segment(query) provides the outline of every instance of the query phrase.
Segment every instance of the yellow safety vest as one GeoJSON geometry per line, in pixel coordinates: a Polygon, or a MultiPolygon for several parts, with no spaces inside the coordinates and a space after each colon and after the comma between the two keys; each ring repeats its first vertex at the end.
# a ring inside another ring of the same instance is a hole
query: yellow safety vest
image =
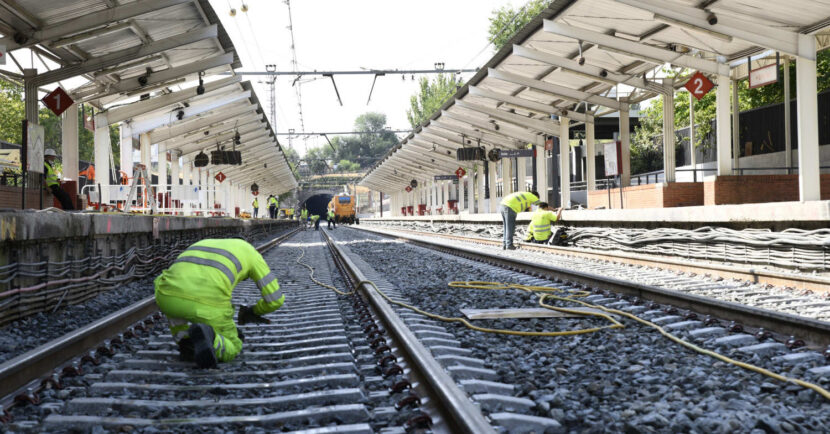
{"type": "Polygon", "coordinates": [[[527,233],[526,240],[534,239],[537,241],[543,241],[548,239],[552,235],[551,224],[557,220],[556,212],[541,209],[534,212],[531,218],[527,233]]]}
{"type": "Polygon", "coordinates": [[[259,288],[262,296],[253,309],[258,316],[277,310],[285,301],[277,280],[260,254],[253,246],[243,240],[235,239],[204,239],[192,245],[178,256],[174,263],[155,279],[156,292],[165,295],[190,300],[197,303],[222,308],[229,306],[233,289],[241,281],[251,277],[259,288]]]}
{"type": "Polygon", "coordinates": [[[329,219],[333,219],[335,216],[335,212],[333,210],[329,210],[328,213],[328,215],[329,219]]]}
{"type": "Polygon", "coordinates": [[[274,206],[274,207],[278,206],[278,201],[275,197],[271,197],[270,199],[269,197],[269,206],[274,206]]]}
{"type": "Polygon", "coordinates": [[[253,207],[254,208],[258,209],[259,207],[258,198],[255,198],[252,203],[253,207]]]}
{"type": "Polygon", "coordinates": [[[531,205],[536,203],[540,200],[538,197],[529,192],[516,192],[507,196],[501,201],[501,205],[508,207],[518,214],[523,211],[529,209],[531,205]]]}
{"type": "Polygon", "coordinates": [[[306,219],[308,218],[308,214],[307,210],[303,209],[301,212],[301,217],[302,219],[306,219]]]}
{"type": "Polygon", "coordinates": [[[316,222],[317,221],[319,220],[320,216],[318,215],[312,215],[311,218],[311,220],[316,222]]]}
{"type": "Polygon", "coordinates": [[[50,187],[54,185],[57,186],[60,184],[58,176],[53,167],[48,162],[44,162],[45,172],[45,179],[48,187],[50,187]]]}

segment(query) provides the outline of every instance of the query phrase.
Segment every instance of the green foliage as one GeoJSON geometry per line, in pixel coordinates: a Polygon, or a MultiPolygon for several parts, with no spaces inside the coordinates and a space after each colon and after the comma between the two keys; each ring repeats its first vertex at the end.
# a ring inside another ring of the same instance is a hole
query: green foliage
{"type": "Polygon", "coordinates": [[[518,10],[514,10],[509,6],[504,6],[491,12],[490,23],[488,31],[488,38],[494,45],[497,50],[501,49],[514,35],[542,11],[550,2],[549,0],[531,0],[518,10]]]}
{"type": "Polygon", "coordinates": [[[397,136],[386,127],[386,115],[379,113],[369,112],[358,116],[353,129],[361,134],[346,136],[337,136],[330,138],[331,146],[327,143],[316,148],[309,149],[305,158],[312,174],[323,174],[336,167],[337,172],[347,172],[356,171],[363,167],[371,166],[393,146],[399,142],[397,136]]]}
{"type": "Polygon", "coordinates": [[[22,143],[22,121],[24,117],[25,108],[23,98],[23,88],[8,82],[0,79],[0,140],[16,144],[22,143]]]}
{"type": "Polygon", "coordinates": [[[336,172],[355,172],[359,170],[361,166],[358,162],[352,162],[346,159],[341,159],[336,166],[336,172]]]}
{"type": "Polygon", "coordinates": [[[407,109],[407,117],[412,127],[415,128],[425,122],[434,113],[439,109],[447,99],[455,93],[460,82],[457,82],[453,74],[439,74],[430,81],[425,77],[421,77],[419,80],[420,89],[418,94],[410,96],[410,109],[407,109]]]}

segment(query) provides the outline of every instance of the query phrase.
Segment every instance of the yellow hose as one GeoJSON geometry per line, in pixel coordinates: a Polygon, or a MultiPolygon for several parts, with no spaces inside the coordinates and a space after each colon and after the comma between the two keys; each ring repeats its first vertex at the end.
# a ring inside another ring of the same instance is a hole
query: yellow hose
{"type": "Polygon", "coordinates": [[[338,294],[346,296],[355,294],[355,290],[348,292],[344,292],[337,289],[333,286],[329,285],[318,280],[314,276],[314,268],[307,264],[300,262],[305,254],[305,250],[300,247],[301,255],[296,259],[296,263],[305,267],[311,272],[309,276],[312,281],[318,285],[330,289],[338,294]]]}

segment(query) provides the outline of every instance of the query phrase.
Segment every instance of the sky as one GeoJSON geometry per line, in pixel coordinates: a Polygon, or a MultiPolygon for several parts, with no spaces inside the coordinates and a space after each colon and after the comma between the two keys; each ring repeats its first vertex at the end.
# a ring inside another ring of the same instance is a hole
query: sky
{"type": "MultiPolygon", "coordinates": [[[[443,62],[448,70],[481,67],[494,53],[493,45],[487,46],[489,18],[493,10],[505,5],[521,7],[523,0],[292,0],[291,7],[297,63],[299,70],[422,69],[432,69],[435,62],[443,62]]],[[[387,114],[387,125],[393,129],[410,129],[406,114],[411,95],[418,92],[418,77],[395,75],[378,78],[369,105],[367,101],[372,83],[373,75],[334,76],[344,106],[339,105],[330,78],[306,77],[301,81],[302,123],[299,113],[294,77],[282,76],[276,82],[277,118],[276,131],[315,132],[352,131],[355,118],[368,111],[387,114]]],[[[243,65],[240,71],[265,71],[265,64],[275,64],[278,70],[293,70],[288,8],[285,0],[247,0],[248,13],[242,12],[242,0],[209,0],[232,40],[243,65]],[[236,15],[232,18],[229,11],[236,8],[236,15]]],[[[248,76],[266,111],[270,110],[269,90],[262,76],[248,76]]],[[[302,155],[306,149],[325,144],[325,138],[304,136],[291,139],[293,147],[302,155]]],[[[288,146],[288,137],[279,136],[280,142],[288,146]]],[[[462,74],[465,82],[472,73],[462,74]]]]}

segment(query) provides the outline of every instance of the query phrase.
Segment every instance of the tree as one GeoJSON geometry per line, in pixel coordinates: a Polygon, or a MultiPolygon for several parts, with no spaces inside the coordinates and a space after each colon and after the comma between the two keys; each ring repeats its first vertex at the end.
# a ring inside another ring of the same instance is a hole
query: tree
{"type": "Polygon", "coordinates": [[[523,7],[518,10],[514,10],[509,6],[504,6],[491,12],[490,23],[488,31],[489,40],[493,43],[497,51],[503,47],[515,34],[534,18],[551,2],[548,0],[529,0],[523,7]]]}
{"type": "Polygon", "coordinates": [[[330,167],[337,165],[337,170],[344,171],[355,171],[373,164],[393,146],[398,143],[398,137],[386,127],[386,115],[381,113],[369,112],[356,117],[354,129],[359,134],[348,136],[337,136],[330,138],[331,146],[327,143],[321,146],[309,149],[305,157],[307,163],[312,173],[317,174],[326,173],[330,167]]]}
{"type": "Polygon", "coordinates": [[[410,109],[407,110],[407,117],[412,127],[415,128],[425,122],[435,112],[439,109],[447,99],[455,93],[460,82],[456,81],[454,74],[439,74],[430,81],[425,77],[419,78],[419,84],[420,88],[419,93],[410,97],[410,109]]]}

